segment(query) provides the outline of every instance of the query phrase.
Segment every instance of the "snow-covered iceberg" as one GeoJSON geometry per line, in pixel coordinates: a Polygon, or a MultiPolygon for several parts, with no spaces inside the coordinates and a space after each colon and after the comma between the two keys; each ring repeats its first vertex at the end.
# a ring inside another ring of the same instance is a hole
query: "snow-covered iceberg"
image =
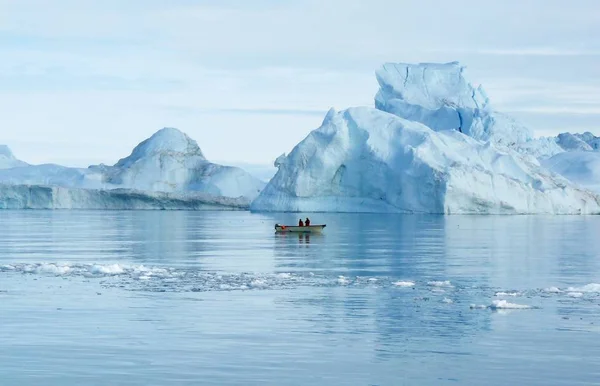
{"type": "Polygon", "coordinates": [[[280,169],[250,207],[256,211],[324,211],[359,212],[524,214],[529,213],[584,214],[600,213],[600,198],[595,194],[544,168],[539,161],[565,151],[555,140],[534,139],[529,129],[493,109],[482,88],[475,88],[463,78],[464,67],[455,62],[446,64],[386,64],[376,73],[380,88],[375,98],[375,108],[352,108],[339,112],[329,111],[320,128],[313,131],[286,156],[280,156],[274,164],[280,169]]]}
{"type": "Polygon", "coordinates": [[[231,197],[245,197],[251,200],[257,196],[266,184],[239,168],[215,164],[207,161],[197,143],[179,130],[172,128],[163,128],[134,148],[131,155],[118,161],[114,166],[110,167],[103,165],[89,168],[93,171],[101,173],[106,184],[115,186],[148,191],[175,192],[185,192],[190,191],[208,193],[216,196],[231,197]]]}
{"type": "Polygon", "coordinates": [[[92,208],[104,207],[106,199],[118,207],[129,204],[133,208],[145,208],[145,205],[160,207],[165,206],[171,208],[181,204],[182,208],[193,207],[197,202],[218,201],[218,205],[230,203],[234,206],[248,206],[249,202],[257,196],[266,184],[240,168],[220,165],[212,163],[205,158],[196,142],[180,131],[173,128],[163,128],[134,148],[130,156],[122,159],[112,166],[102,165],[94,165],[87,168],[72,168],[54,164],[30,165],[15,158],[7,147],[0,147],[0,184],[4,185],[4,196],[0,197],[0,207],[13,207],[29,201],[28,196],[14,198],[25,192],[46,192],[39,206],[44,207],[53,205],[57,207],[92,208]],[[137,204],[140,199],[123,199],[127,194],[144,195],[143,204],[137,204]],[[9,205],[4,202],[10,198],[13,204],[9,205]],[[23,186],[30,186],[31,190],[24,190],[23,186]],[[66,196],[75,198],[62,200],[66,196]],[[9,194],[10,189],[14,189],[13,193],[9,194]],[[93,200],[104,200],[99,203],[93,200]],[[163,205],[167,201],[172,204],[163,205]],[[166,192],[172,196],[165,196],[166,192]]]}
{"type": "Polygon", "coordinates": [[[502,151],[490,142],[483,143],[453,130],[435,131],[420,123],[406,120],[373,108],[364,107],[349,109],[338,113],[330,112],[319,129],[315,130],[286,157],[278,159],[279,171],[251,206],[254,211],[324,211],[357,212],[442,213],[450,214],[471,213],[515,214],[520,213],[600,213],[600,199],[588,191],[571,186],[568,181],[547,171],[532,157],[522,156],[510,150],[502,151]]]}

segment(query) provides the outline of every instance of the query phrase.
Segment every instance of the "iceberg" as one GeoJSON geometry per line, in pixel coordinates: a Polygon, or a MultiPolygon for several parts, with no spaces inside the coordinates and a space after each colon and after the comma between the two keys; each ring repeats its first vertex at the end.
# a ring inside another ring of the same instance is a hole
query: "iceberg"
{"type": "Polygon", "coordinates": [[[19,160],[15,157],[9,147],[5,145],[0,145],[0,169],[6,169],[10,168],[23,166],[27,166],[27,163],[19,160]]]}
{"type": "Polygon", "coordinates": [[[509,147],[513,150],[525,155],[530,155],[541,161],[545,160],[557,154],[563,153],[565,151],[558,143],[555,137],[542,137],[529,140],[525,142],[520,142],[512,144],[509,147]]]}
{"type": "Polygon", "coordinates": [[[599,151],[600,143],[600,138],[595,136],[591,132],[586,132],[582,134],[562,133],[556,137],[556,141],[559,146],[566,151],[599,151]]]}
{"type": "Polygon", "coordinates": [[[600,138],[595,136],[591,132],[586,132],[582,134],[564,132],[555,137],[543,137],[529,140],[525,142],[512,144],[510,147],[518,152],[531,155],[537,158],[541,161],[546,160],[558,154],[573,151],[600,151],[600,138]]]}
{"type": "Polygon", "coordinates": [[[418,122],[410,121],[373,108],[359,107],[328,114],[320,128],[312,132],[285,157],[278,157],[279,171],[251,206],[253,211],[330,212],[377,212],[463,214],[517,214],[532,213],[579,214],[600,213],[600,199],[589,191],[572,186],[566,179],[545,170],[534,157],[521,155],[509,149],[498,148],[491,142],[481,142],[453,130],[436,131],[418,122]]]}
{"type": "Polygon", "coordinates": [[[351,108],[338,112],[330,110],[319,128],[313,131],[287,155],[279,156],[275,162],[278,171],[249,208],[254,211],[329,212],[375,212],[465,214],[600,214],[600,196],[543,167],[540,161],[565,152],[555,139],[533,139],[530,129],[493,109],[481,86],[476,89],[463,78],[464,67],[454,62],[446,64],[386,64],[375,73],[381,87],[375,98],[375,108],[367,107],[351,108]]]}
{"type": "Polygon", "coordinates": [[[207,161],[196,142],[180,131],[174,128],[163,128],[134,148],[131,155],[118,161],[114,166],[110,167],[103,165],[89,168],[93,171],[103,174],[105,183],[121,187],[149,191],[174,192],[197,191],[225,197],[245,197],[251,200],[255,198],[266,184],[240,168],[215,164],[207,161]]]}
{"type": "Polygon", "coordinates": [[[123,210],[141,209],[148,210],[154,209],[159,210],[247,210],[249,203],[248,199],[241,198],[235,198],[217,197],[202,193],[171,193],[139,191],[124,189],[116,189],[108,190],[67,188],[55,186],[27,185],[14,185],[0,184],[0,209],[90,209],[123,210]]]}
{"type": "Polygon", "coordinates": [[[408,120],[420,122],[436,131],[449,130],[453,129],[482,141],[490,141],[499,146],[506,146],[520,153],[533,156],[539,159],[546,159],[564,151],[555,138],[534,138],[531,129],[505,114],[495,110],[482,86],[475,87],[465,79],[466,67],[457,62],[444,63],[446,64],[426,63],[417,64],[397,63],[387,63],[375,72],[380,88],[375,97],[375,108],[388,112],[408,120]]]}
{"type": "Polygon", "coordinates": [[[32,165],[11,167],[0,170],[0,183],[5,184],[45,185],[78,188],[87,188],[91,189],[104,187],[103,176],[99,173],[92,172],[81,168],[74,168],[53,164],[43,164],[41,165],[32,165]]]}
{"type": "Polygon", "coordinates": [[[198,144],[184,133],[174,128],[163,128],[134,148],[130,155],[120,160],[114,165],[93,165],[87,168],[72,168],[54,164],[30,165],[15,158],[7,147],[0,147],[0,182],[3,186],[3,194],[0,198],[0,208],[34,207],[83,208],[127,207],[132,208],[196,208],[207,203],[221,205],[231,204],[235,207],[246,207],[260,192],[266,183],[254,177],[240,168],[212,163],[205,158],[198,144]],[[35,197],[41,196],[40,201],[33,200],[34,204],[30,204],[32,191],[35,197]],[[105,204],[94,201],[101,200],[105,204]]]}
{"type": "Polygon", "coordinates": [[[388,112],[405,119],[422,123],[436,131],[454,129],[479,140],[511,144],[529,141],[533,138],[531,130],[504,114],[494,111],[482,86],[476,88],[465,80],[464,73],[467,68],[456,62],[442,64],[428,63],[415,64],[399,63],[387,63],[375,72],[380,88],[375,98],[375,108],[388,112]]]}
{"type": "Polygon", "coordinates": [[[584,188],[586,188],[600,194],[600,152],[578,150],[576,151],[564,152],[556,155],[549,159],[542,161],[543,166],[550,170],[566,178],[572,182],[584,188]]]}
{"type": "Polygon", "coordinates": [[[542,165],[553,172],[559,174],[580,187],[588,189],[600,194],[600,138],[595,136],[591,132],[586,132],[582,134],[564,132],[555,137],[547,139],[552,140],[562,149],[562,151],[541,160],[542,165]]]}

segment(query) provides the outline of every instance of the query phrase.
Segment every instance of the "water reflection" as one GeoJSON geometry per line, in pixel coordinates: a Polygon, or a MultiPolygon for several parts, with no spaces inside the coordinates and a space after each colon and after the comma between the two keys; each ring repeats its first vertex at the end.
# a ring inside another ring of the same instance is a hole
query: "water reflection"
{"type": "MultiPolygon", "coordinates": [[[[315,241],[315,253],[298,255],[291,246],[297,240],[300,245],[302,238],[283,236],[275,246],[275,257],[278,270],[302,269],[340,277],[340,287],[325,288],[319,291],[311,291],[302,297],[287,299],[294,307],[303,306],[307,322],[318,320],[316,331],[334,337],[342,333],[345,340],[359,339],[370,347],[377,360],[397,359],[427,351],[448,352],[454,355],[462,355],[466,350],[463,345],[475,336],[490,329],[490,313],[470,312],[468,304],[477,302],[479,294],[462,291],[463,286],[472,280],[461,275],[457,265],[449,263],[454,257],[470,250],[474,243],[467,237],[452,237],[451,227],[442,216],[323,215],[328,224],[323,240],[315,241]],[[389,277],[399,280],[411,280],[419,282],[421,286],[408,288],[380,286],[378,281],[389,277]],[[451,281],[449,287],[422,286],[429,281],[451,281]],[[371,284],[356,287],[352,284],[356,276],[371,284]],[[448,247],[448,237],[452,238],[452,248],[448,247]]],[[[485,277],[478,276],[478,286],[488,286],[485,277]]]]}
{"type": "Polygon", "coordinates": [[[326,235],[319,233],[306,233],[284,232],[275,232],[276,244],[276,248],[281,249],[296,243],[300,245],[304,245],[307,247],[311,244],[311,240],[313,241],[317,240],[321,244],[326,235]]]}

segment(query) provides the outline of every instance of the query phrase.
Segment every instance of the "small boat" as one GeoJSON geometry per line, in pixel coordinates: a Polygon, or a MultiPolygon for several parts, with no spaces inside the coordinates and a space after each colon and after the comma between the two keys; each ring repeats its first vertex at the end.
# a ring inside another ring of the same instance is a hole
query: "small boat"
{"type": "Polygon", "coordinates": [[[288,232],[311,233],[319,233],[327,226],[324,224],[320,225],[298,226],[297,225],[293,226],[287,225],[275,224],[275,232],[288,232]]]}

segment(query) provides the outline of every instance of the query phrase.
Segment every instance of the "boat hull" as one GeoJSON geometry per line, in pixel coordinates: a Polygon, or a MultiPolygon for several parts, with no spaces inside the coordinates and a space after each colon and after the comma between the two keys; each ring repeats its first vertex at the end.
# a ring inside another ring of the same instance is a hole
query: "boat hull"
{"type": "Polygon", "coordinates": [[[291,226],[276,224],[275,227],[275,231],[281,233],[289,232],[302,233],[320,233],[325,228],[325,224],[321,225],[299,226],[291,226]]]}

